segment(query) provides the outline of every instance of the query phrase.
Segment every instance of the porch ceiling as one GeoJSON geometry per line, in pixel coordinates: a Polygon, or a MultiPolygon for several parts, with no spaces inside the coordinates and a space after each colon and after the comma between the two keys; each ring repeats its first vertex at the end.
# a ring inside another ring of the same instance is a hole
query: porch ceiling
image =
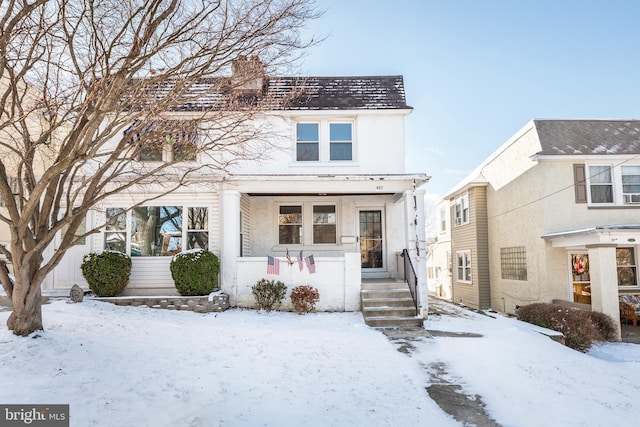
{"type": "Polygon", "coordinates": [[[545,240],[551,241],[552,247],[582,247],[590,245],[627,245],[640,244],[640,224],[631,224],[627,225],[607,225],[549,233],[542,236],[545,240]]]}

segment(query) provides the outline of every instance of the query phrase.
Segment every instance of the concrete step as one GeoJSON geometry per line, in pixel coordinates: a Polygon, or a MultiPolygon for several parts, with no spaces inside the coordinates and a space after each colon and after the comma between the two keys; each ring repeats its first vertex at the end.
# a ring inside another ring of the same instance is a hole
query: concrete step
{"type": "Polygon", "coordinates": [[[362,298],[361,302],[363,308],[374,307],[384,307],[388,306],[399,307],[414,307],[415,309],[415,304],[412,298],[410,296],[407,298],[388,298],[384,297],[380,298],[362,298]]]}
{"type": "Polygon", "coordinates": [[[361,300],[367,299],[390,298],[402,299],[407,298],[412,298],[411,293],[408,288],[403,289],[376,290],[361,290],[361,300]]]}
{"type": "Polygon", "coordinates": [[[368,317],[364,316],[365,324],[371,327],[382,328],[394,328],[419,327],[423,327],[423,319],[418,317],[388,316],[376,316],[368,317]]]}
{"type": "Polygon", "coordinates": [[[415,307],[404,307],[386,306],[384,307],[365,307],[362,311],[365,318],[378,317],[384,316],[385,317],[415,317],[416,313],[415,307]]]}
{"type": "Polygon", "coordinates": [[[404,289],[408,289],[408,285],[403,281],[397,280],[393,280],[389,279],[384,281],[363,281],[361,284],[361,290],[379,290],[404,289]]]}

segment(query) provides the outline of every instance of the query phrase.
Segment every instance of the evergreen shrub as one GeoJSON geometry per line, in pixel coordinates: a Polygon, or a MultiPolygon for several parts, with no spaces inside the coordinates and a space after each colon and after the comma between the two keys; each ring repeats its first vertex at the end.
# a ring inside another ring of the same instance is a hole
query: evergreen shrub
{"type": "Polygon", "coordinates": [[[218,257],[210,251],[200,250],[194,250],[175,254],[170,264],[170,270],[177,291],[183,296],[198,296],[207,295],[214,291],[219,289],[218,277],[220,266],[218,257]]]}
{"type": "Polygon", "coordinates": [[[111,297],[120,295],[124,290],[128,283],[132,265],[131,258],[126,254],[116,251],[105,251],[100,253],[93,252],[84,256],[81,266],[82,275],[88,283],[89,287],[93,294],[102,297],[111,297]]]}

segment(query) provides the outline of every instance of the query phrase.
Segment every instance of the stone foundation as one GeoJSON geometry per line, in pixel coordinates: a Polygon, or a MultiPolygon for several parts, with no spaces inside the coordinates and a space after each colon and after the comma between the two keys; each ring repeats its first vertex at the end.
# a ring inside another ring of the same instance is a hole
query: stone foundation
{"type": "Polygon", "coordinates": [[[93,297],[94,300],[107,302],[122,306],[145,306],[150,308],[174,310],[192,311],[200,313],[221,312],[229,308],[229,299],[228,295],[220,293],[209,296],[164,296],[156,297],[146,296],[124,297],[93,297]]]}

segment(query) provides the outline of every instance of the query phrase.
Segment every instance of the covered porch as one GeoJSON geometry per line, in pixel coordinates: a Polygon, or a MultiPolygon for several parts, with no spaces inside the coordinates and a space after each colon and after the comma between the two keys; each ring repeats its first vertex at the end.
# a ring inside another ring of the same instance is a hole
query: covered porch
{"type": "Polygon", "coordinates": [[[424,291],[423,305],[426,314],[426,280],[424,222],[424,191],[417,188],[428,180],[423,174],[366,176],[356,175],[251,175],[233,176],[222,185],[220,203],[221,233],[221,276],[222,290],[229,295],[231,306],[253,306],[252,286],[262,278],[281,281],[290,289],[299,285],[310,285],[318,288],[321,297],[316,309],[326,311],[354,311],[360,309],[360,291],[363,278],[404,278],[404,265],[399,253],[408,248],[418,281],[418,292],[424,291]]]}
{"type": "MultiPolygon", "coordinates": [[[[569,274],[570,285],[568,301],[591,307],[592,310],[604,313],[612,317],[616,323],[618,331],[618,340],[625,339],[620,320],[619,297],[626,294],[636,295],[640,293],[640,284],[638,280],[637,268],[640,237],[640,225],[609,225],[551,233],[542,236],[555,248],[564,248],[567,252],[567,267],[569,274]]],[[[626,333],[626,339],[636,334],[626,333]]]]}

